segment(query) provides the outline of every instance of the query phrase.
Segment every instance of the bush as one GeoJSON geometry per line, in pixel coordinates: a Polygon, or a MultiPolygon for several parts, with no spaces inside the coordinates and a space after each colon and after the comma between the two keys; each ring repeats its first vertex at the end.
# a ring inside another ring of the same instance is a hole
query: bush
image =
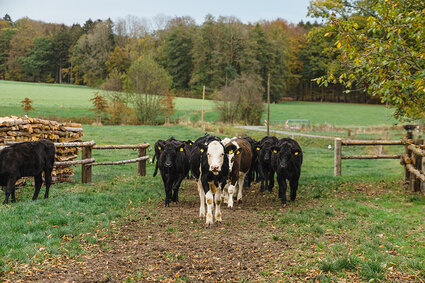
{"type": "Polygon", "coordinates": [[[216,101],[216,107],[220,114],[220,119],[224,122],[228,122],[233,123],[237,120],[242,121],[246,124],[261,124],[261,117],[264,110],[264,106],[262,98],[264,90],[261,84],[261,80],[257,75],[251,74],[246,75],[244,74],[232,81],[229,86],[223,87],[221,91],[215,95],[216,101]]]}

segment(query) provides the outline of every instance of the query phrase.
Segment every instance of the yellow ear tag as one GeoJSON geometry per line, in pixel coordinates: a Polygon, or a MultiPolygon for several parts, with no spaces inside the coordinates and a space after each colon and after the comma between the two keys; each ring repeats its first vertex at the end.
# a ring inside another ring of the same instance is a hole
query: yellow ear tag
{"type": "Polygon", "coordinates": [[[300,152],[295,152],[294,155],[298,155],[299,153],[300,152]]]}
{"type": "Polygon", "coordinates": [[[239,149],[237,152],[236,150],[236,155],[240,154],[240,153],[239,149]]]}
{"type": "Polygon", "coordinates": [[[200,152],[204,152],[204,149],[200,149],[200,152]]]}
{"type": "Polygon", "coordinates": [[[189,143],[189,145],[192,145],[192,143],[189,143]]]}
{"type": "Polygon", "coordinates": [[[158,146],[158,149],[161,150],[161,148],[162,147],[158,146]]]}
{"type": "Polygon", "coordinates": [[[233,150],[231,150],[230,149],[229,154],[232,154],[233,152],[233,150]]]}
{"type": "Polygon", "coordinates": [[[183,148],[180,148],[181,153],[183,150],[183,148]]]}
{"type": "Polygon", "coordinates": [[[258,151],[261,149],[258,147],[255,149],[258,151]]]}
{"type": "Polygon", "coordinates": [[[277,153],[277,150],[273,150],[273,153],[277,153]]]}

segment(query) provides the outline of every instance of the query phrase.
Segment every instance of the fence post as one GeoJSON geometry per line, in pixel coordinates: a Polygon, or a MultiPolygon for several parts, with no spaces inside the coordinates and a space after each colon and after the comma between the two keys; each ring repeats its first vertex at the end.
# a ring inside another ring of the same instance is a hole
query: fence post
{"type": "MultiPolygon", "coordinates": [[[[82,179],[82,183],[90,183],[92,180],[92,168],[91,164],[83,164],[82,167],[82,173],[81,175],[82,179]]],[[[82,149],[82,159],[87,159],[92,158],[92,147],[90,146],[84,146],[82,149]]]]}
{"type": "MultiPolygon", "coordinates": [[[[146,160],[142,160],[138,162],[138,176],[146,176],[146,160]]],[[[139,148],[138,151],[138,157],[141,157],[146,155],[146,148],[139,148]]]]}
{"type": "Polygon", "coordinates": [[[341,176],[341,164],[342,146],[342,140],[341,138],[337,138],[335,139],[334,152],[334,176],[341,176]]]}
{"type": "MultiPolygon", "coordinates": [[[[419,155],[414,154],[415,156],[415,162],[414,167],[420,172],[422,172],[422,161],[423,157],[419,155]]],[[[415,176],[413,188],[413,191],[417,192],[419,191],[420,193],[422,185],[422,181],[418,178],[415,176]]],[[[423,140],[422,139],[418,139],[414,141],[416,145],[421,145],[423,144],[423,140]]]]}

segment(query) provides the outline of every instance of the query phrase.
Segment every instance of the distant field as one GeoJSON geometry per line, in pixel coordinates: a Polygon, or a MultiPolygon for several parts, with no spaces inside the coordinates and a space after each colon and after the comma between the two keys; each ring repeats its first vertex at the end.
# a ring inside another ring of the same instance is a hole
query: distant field
{"type": "MultiPolygon", "coordinates": [[[[20,101],[27,97],[33,100],[33,105],[36,110],[30,112],[31,117],[40,115],[44,117],[54,116],[67,117],[91,117],[95,114],[89,109],[93,106],[90,101],[97,89],[82,86],[29,83],[5,81],[0,81],[0,99],[1,103],[0,116],[13,115],[24,115],[23,111],[20,107],[20,101]]],[[[392,111],[380,105],[343,104],[329,103],[303,102],[285,102],[271,105],[271,120],[308,119],[311,124],[329,124],[341,126],[366,126],[391,125],[396,122],[392,117],[392,111]]],[[[201,117],[201,109],[202,103],[201,99],[183,98],[176,98],[176,111],[172,119],[182,118],[184,120],[198,121],[201,117]]],[[[214,109],[214,102],[208,99],[204,104],[205,110],[204,119],[211,122],[218,121],[218,114],[214,109]]],[[[263,120],[267,115],[263,114],[263,120]]]]}

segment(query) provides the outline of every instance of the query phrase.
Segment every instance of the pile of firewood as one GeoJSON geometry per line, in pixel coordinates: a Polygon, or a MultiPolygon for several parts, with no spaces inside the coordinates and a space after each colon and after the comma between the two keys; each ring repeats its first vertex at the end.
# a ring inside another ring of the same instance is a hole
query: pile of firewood
{"type": "MultiPolygon", "coordinates": [[[[9,116],[11,117],[0,117],[0,146],[18,142],[32,141],[36,141],[40,139],[48,139],[54,142],[74,142],[81,141],[81,138],[84,134],[80,123],[63,123],[35,118],[9,116]]],[[[74,171],[71,166],[61,166],[59,167],[55,167],[53,173],[53,182],[64,182],[73,181],[72,178],[74,171]]],[[[74,147],[56,147],[56,161],[70,161],[76,159],[78,155],[78,148],[74,147]]]]}

